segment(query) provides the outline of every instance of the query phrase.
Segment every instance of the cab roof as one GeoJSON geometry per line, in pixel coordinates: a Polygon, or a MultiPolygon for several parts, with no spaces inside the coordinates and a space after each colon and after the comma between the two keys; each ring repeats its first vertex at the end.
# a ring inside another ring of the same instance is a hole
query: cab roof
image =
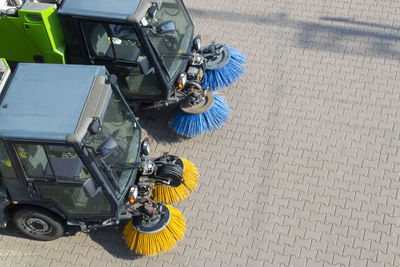
{"type": "Polygon", "coordinates": [[[106,71],[104,66],[92,66],[49,64],[20,63],[11,79],[2,92],[0,99],[0,138],[9,138],[50,141],[66,141],[67,136],[75,132],[87,99],[92,87],[92,84],[96,76],[106,76],[106,71]]]}
{"type": "Polygon", "coordinates": [[[83,17],[98,18],[106,20],[117,20],[124,21],[128,20],[137,22],[141,20],[144,16],[153,3],[161,5],[161,0],[63,0],[62,4],[58,10],[58,14],[62,15],[81,16],[83,17]]]}

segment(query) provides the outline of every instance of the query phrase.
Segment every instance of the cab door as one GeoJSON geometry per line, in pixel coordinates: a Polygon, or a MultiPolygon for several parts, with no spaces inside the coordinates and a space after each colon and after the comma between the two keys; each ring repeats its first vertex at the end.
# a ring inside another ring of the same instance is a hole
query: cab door
{"type": "Polygon", "coordinates": [[[10,160],[7,152],[3,143],[4,142],[0,140],[0,227],[6,227],[8,218],[7,217],[6,213],[4,212],[6,207],[10,204],[10,200],[7,193],[5,185],[5,179],[9,178],[13,179],[17,179],[17,177],[10,160]]]}
{"type": "Polygon", "coordinates": [[[14,148],[18,153],[19,160],[27,182],[30,186],[34,194],[38,196],[37,201],[51,202],[71,217],[86,216],[108,216],[112,215],[112,207],[109,201],[103,192],[99,192],[95,197],[88,197],[83,190],[83,183],[88,180],[91,176],[72,146],[23,143],[14,143],[14,148]]]}
{"type": "Polygon", "coordinates": [[[110,73],[117,75],[119,84],[125,98],[132,100],[152,101],[164,99],[165,92],[158,76],[155,72],[145,75],[141,74],[139,70],[138,60],[146,56],[144,50],[132,25],[117,24],[89,21],[81,21],[80,24],[90,61],[94,64],[99,65],[105,65],[110,73]]]}
{"type": "MultiPolygon", "coordinates": [[[[0,140],[0,179],[3,186],[3,191],[2,197],[5,197],[5,189],[11,197],[11,200],[21,201],[30,200],[30,194],[28,191],[23,179],[22,178],[21,171],[15,163],[16,160],[12,152],[10,144],[6,141],[0,140]]],[[[22,158],[24,156],[21,152],[22,158]]]]}

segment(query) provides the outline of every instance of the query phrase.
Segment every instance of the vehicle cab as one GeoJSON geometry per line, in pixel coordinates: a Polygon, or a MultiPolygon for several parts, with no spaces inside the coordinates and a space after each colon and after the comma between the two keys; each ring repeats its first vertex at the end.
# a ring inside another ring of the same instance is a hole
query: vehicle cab
{"type": "Polygon", "coordinates": [[[104,0],[89,0],[81,1],[63,0],[57,11],[64,33],[66,48],[66,61],[70,63],[105,65],[110,72],[117,75],[120,87],[128,102],[134,101],[151,102],[159,100],[167,101],[174,92],[179,74],[186,71],[188,59],[179,55],[191,52],[194,27],[182,0],[120,0],[116,1],[104,0]]]}
{"type": "MultiPolygon", "coordinates": [[[[11,77],[0,90],[0,218],[2,226],[6,225],[8,213],[14,210],[42,210],[72,225],[88,226],[98,224],[102,225],[117,223],[120,219],[129,189],[135,182],[137,175],[137,168],[118,168],[118,166],[140,162],[140,148],[141,128],[122,96],[117,85],[103,66],[91,66],[20,63],[11,77]]],[[[21,222],[22,226],[37,235],[49,228],[41,219],[21,222]]]]}
{"type": "Polygon", "coordinates": [[[174,105],[180,108],[170,120],[171,129],[180,135],[191,137],[220,128],[228,119],[229,111],[222,96],[215,95],[213,91],[230,85],[245,72],[242,66],[245,62],[245,57],[229,46],[213,43],[202,48],[200,35],[193,39],[194,26],[182,0],[86,0],[82,1],[68,0],[0,0],[0,36],[7,36],[0,43],[0,57],[7,59],[13,69],[20,62],[95,65],[104,65],[109,73],[116,76],[118,85],[130,108],[134,111],[158,109],[174,105]]]}

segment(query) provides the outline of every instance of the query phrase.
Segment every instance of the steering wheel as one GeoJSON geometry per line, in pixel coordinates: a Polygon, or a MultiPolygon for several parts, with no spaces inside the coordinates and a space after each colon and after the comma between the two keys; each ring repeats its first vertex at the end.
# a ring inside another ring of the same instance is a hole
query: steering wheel
{"type": "Polygon", "coordinates": [[[167,8],[162,11],[164,12],[170,16],[172,17],[177,16],[180,12],[180,10],[178,9],[171,8],[167,8]],[[171,13],[168,11],[175,11],[175,13],[171,12],[171,13]]]}
{"type": "Polygon", "coordinates": [[[168,35],[166,35],[162,36],[162,37],[165,43],[168,48],[171,48],[175,50],[178,46],[178,43],[176,39],[172,36],[168,35]]]}

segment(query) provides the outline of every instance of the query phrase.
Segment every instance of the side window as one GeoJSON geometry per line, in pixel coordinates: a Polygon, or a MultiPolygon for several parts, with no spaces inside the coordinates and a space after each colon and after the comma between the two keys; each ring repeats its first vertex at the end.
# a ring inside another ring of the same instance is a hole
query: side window
{"type": "Polygon", "coordinates": [[[145,56],[139,40],[135,32],[133,27],[128,25],[110,24],[109,26],[111,34],[111,38],[114,46],[116,58],[122,60],[132,62],[137,62],[140,56],[145,56]]]}
{"type": "Polygon", "coordinates": [[[82,162],[73,148],[69,146],[51,145],[41,146],[43,145],[23,144],[17,144],[16,148],[19,152],[19,157],[25,172],[28,178],[44,179],[55,178],[59,181],[72,182],[85,182],[90,176],[88,172],[84,167],[82,162]]]}
{"type": "Polygon", "coordinates": [[[54,146],[45,146],[52,170],[57,180],[70,182],[75,181],[85,182],[90,177],[89,173],[84,166],[81,160],[73,148],[69,146],[54,146]]]}
{"type": "Polygon", "coordinates": [[[104,24],[100,23],[90,22],[81,23],[86,39],[91,56],[98,57],[102,57],[114,59],[113,51],[111,45],[111,40],[108,35],[107,31],[104,24]]]}
{"type": "Polygon", "coordinates": [[[116,24],[106,24],[94,22],[82,22],[82,26],[87,42],[90,55],[96,57],[114,59],[131,62],[137,62],[139,57],[144,55],[144,53],[137,36],[132,26],[116,24]]]}
{"type": "Polygon", "coordinates": [[[50,178],[54,177],[48,162],[43,146],[39,145],[27,144],[18,144],[15,146],[18,152],[21,163],[28,178],[50,178]]]}
{"type": "Polygon", "coordinates": [[[160,96],[162,93],[162,86],[156,73],[152,73],[148,75],[144,75],[140,73],[137,61],[141,58],[145,56],[144,50],[138,38],[132,25],[114,24],[106,24],[94,22],[81,22],[82,26],[88,46],[89,53],[92,57],[105,60],[115,60],[126,63],[127,62],[133,64],[112,64],[106,65],[109,72],[118,76],[118,83],[122,91],[126,97],[131,98],[139,96],[160,96]]]}
{"type": "Polygon", "coordinates": [[[4,145],[3,141],[0,140],[0,176],[1,176],[6,179],[14,179],[17,177],[15,171],[13,167],[10,159],[4,145]]]}

